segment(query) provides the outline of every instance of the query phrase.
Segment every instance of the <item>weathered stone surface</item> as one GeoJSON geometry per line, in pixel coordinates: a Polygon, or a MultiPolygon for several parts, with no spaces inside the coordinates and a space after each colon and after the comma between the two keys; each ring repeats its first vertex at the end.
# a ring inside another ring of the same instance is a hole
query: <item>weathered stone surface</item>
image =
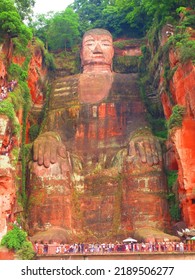
{"type": "Polygon", "coordinates": [[[28,75],[28,85],[30,89],[30,93],[32,98],[33,103],[37,105],[43,105],[44,98],[43,97],[43,88],[44,84],[46,81],[46,77],[47,71],[46,67],[43,66],[43,55],[41,49],[37,47],[34,47],[33,50],[33,54],[31,60],[29,64],[28,75]]]}
{"type": "Polygon", "coordinates": [[[176,153],[176,157],[178,164],[178,170],[179,190],[179,194],[182,212],[183,219],[186,223],[188,227],[194,227],[195,223],[195,172],[194,168],[195,164],[195,145],[194,141],[195,137],[195,122],[193,118],[186,117],[183,122],[181,129],[177,129],[172,136],[172,138],[175,148],[176,153]]]}
{"type": "Polygon", "coordinates": [[[10,163],[9,158],[8,156],[0,156],[0,207],[0,240],[7,231],[7,226],[9,221],[11,221],[11,217],[14,211],[15,199],[16,199],[15,188],[14,178],[15,174],[13,168],[10,163]]]}
{"type": "Polygon", "coordinates": [[[159,229],[163,230],[164,228],[168,229],[170,225],[170,220],[167,202],[166,197],[167,190],[166,185],[166,178],[164,173],[163,173],[160,165],[149,167],[151,166],[145,165],[140,165],[140,163],[135,161],[131,164],[127,161],[125,165],[125,181],[126,187],[123,193],[124,201],[121,206],[125,209],[124,213],[127,215],[128,212],[128,219],[126,216],[126,220],[127,224],[130,221],[133,229],[135,230],[144,227],[150,227],[155,229],[159,229]]]}
{"type": "MultiPolygon", "coordinates": [[[[0,239],[6,232],[10,222],[12,222],[16,219],[15,215],[17,210],[16,195],[16,183],[17,185],[16,174],[21,177],[21,169],[18,174],[17,172],[13,167],[11,163],[12,160],[10,151],[14,148],[18,148],[21,143],[21,138],[18,139],[12,132],[13,127],[11,126],[11,122],[6,115],[1,115],[0,118],[0,183],[0,239]]],[[[46,74],[46,70],[43,66],[43,56],[41,50],[36,50],[38,51],[34,51],[29,68],[29,85],[32,96],[33,102],[42,103],[43,99],[40,100],[38,92],[42,87],[45,81],[46,74]],[[39,83],[41,79],[42,83],[39,83]]],[[[21,66],[25,62],[26,57],[22,56],[13,56],[13,44],[11,40],[5,40],[4,44],[0,46],[0,54],[2,54],[0,60],[0,86],[7,84],[7,71],[6,67],[12,62],[21,66]]],[[[23,109],[20,107],[16,114],[19,124],[22,125],[23,123],[23,109]]],[[[28,136],[29,123],[27,123],[27,135],[26,140],[29,141],[28,136]]]]}
{"type": "Polygon", "coordinates": [[[38,173],[37,168],[34,174],[32,170],[32,176],[31,181],[34,183],[30,185],[29,191],[30,197],[28,205],[29,213],[29,217],[30,233],[35,232],[41,230],[45,230],[50,229],[51,226],[55,226],[67,228],[70,228],[71,220],[71,195],[72,191],[71,189],[70,174],[68,173],[65,175],[60,175],[59,169],[57,173],[49,174],[41,174],[41,167],[38,173]]]}
{"type": "Polygon", "coordinates": [[[6,68],[4,62],[5,61],[2,61],[1,57],[0,60],[0,85],[1,87],[4,83],[5,78],[7,74],[6,68]]]}
{"type": "Polygon", "coordinates": [[[0,249],[0,260],[14,260],[15,258],[15,253],[13,251],[6,249],[8,248],[2,247],[0,249]]]}
{"type": "MultiPolygon", "coordinates": [[[[195,122],[194,118],[195,110],[195,103],[194,99],[195,89],[195,67],[191,61],[189,61],[183,64],[179,61],[179,56],[175,50],[171,49],[169,55],[170,64],[171,68],[177,66],[177,68],[170,83],[170,88],[175,104],[181,105],[186,108],[186,113],[183,120],[181,128],[174,128],[170,135],[170,145],[172,146],[171,150],[167,156],[167,162],[170,169],[178,170],[179,196],[180,204],[182,212],[182,218],[188,227],[194,228],[195,224],[195,184],[194,180],[195,176],[194,172],[195,160],[195,146],[194,142],[195,136],[195,122]],[[175,155],[172,154],[174,150],[175,155]]],[[[169,98],[165,98],[166,94],[161,96],[164,110],[166,117],[169,118],[170,112],[169,98]]]]}

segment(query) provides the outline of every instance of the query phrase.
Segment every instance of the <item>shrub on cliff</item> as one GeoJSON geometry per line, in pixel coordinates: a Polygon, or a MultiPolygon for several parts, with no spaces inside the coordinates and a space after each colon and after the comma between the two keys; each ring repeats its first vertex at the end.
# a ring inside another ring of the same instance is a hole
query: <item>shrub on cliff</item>
{"type": "Polygon", "coordinates": [[[20,259],[33,259],[35,255],[32,244],[27,239],[27,233],[23,230],[18,227],[19,226],[14,225],[13,229],[7,232],[7,234],[2,237],[1,244],[2,246],[6,246],[9,249],[11,249],[15,251],[20,259]]]}
{"type": "Polygon", "coordinates": [[[6,235],[2,238],[1,245],[5,246],[9,249],[12,249],[17,250],[21,249],[23,244],[26,240],[27,236],[27,233],[18,227],[16,226],[14,226],[12,230],[8,231],[6,235]]]}
{"type": "Polygon", "coordinates": [[[20,126],[16,117],[16,114],[14,108],[14,104],[10,102],[10,100],[8,99],[6,99],[0,102],[0,114],[5,115],[11,120],[13,127],[13,133],[17,135],[19,135],[20,130],[20,126]]]}
{"type": "Polygon", "coordinates": [[[172,113],[168,121],[167,120],[167,125],[168,129],[171,129],[175,127],[181,127],[182,125],[182,123],[183,117],[186,111],[185,107],[180,105],[175,105],[173,108],[172,113]]]}
{"type": "Polygon", "coordinates": [[[191,40],[184,42],[180,48],[179,55],[180,53],[180,59],[182,63],[184,63],[189,60],[192,60],[194,64],[195,62],[195,41],[191,40]]]}
{"type": "Polygon", "coordinates": [[[22,246],[16,253],[16,255],[18,259],[27,260],[33,260],[35,257],[35,252],[34,252],[32,243],[28,241],[25,241],[22,246]]]}

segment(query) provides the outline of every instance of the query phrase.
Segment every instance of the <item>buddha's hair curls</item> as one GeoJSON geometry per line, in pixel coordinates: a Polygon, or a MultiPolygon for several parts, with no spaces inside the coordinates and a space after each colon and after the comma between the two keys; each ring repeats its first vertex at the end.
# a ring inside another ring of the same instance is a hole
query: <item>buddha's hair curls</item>
{"type": "Polygon", "coordinates": [[[85,32],[83,36],[84,39],[87,35],[93,34],[92,35],[94,34],[97,35],[107,35],[111,37],[112,39],[112,35],[108,30],[99,28],[94,28],[96,29],[91,29],[85,32]]]}

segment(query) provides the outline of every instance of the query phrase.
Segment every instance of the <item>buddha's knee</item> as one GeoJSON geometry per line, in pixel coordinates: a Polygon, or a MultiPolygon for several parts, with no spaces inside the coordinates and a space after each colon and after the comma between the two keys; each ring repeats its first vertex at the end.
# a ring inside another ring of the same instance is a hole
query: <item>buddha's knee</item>
{"type": "Polygon", "coordinates": [[[45,167],[44,165],[39,165],[37,161],[31,161],[29,165],[30,176],[31,178],[35,176],[45,178],[43,177],[49,178],[47,177],[60,178],[65,178],[70,176],[71,170],[72,170],[70,161],[68,157],[64,159],[60,158],[54,163],[49,165],[49,167],[45,167]]]}

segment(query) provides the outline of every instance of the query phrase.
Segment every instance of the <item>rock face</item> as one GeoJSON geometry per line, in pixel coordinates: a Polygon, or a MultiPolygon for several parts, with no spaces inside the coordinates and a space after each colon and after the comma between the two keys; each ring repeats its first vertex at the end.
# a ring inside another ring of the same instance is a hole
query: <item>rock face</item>
{"type": "MultiPolygon", "coordinates": [[[[10,220],[11,222],[11,218],[13,214],[13,210],[14,208],[16,195],[15,194],[15,183],[14,181],[15,171],[10,162],[9,156],[7,155],[0,155],[0,239],[6,233],[7,229],[7,225],[10,220]]],[[[6,135],[6,131],[9,125],[9,120],[6,116],[0,115],[0,151],[6,139],[5,140],[6,135]]]]}
{"type": "Polygon", "coordinates": [[[43,105],[44,99],[44,95],[43,90],[44,86],[46,83],[47,72],[47,68],[45,66],[44,68],[43,58],[43,54],[41,48],[35,46],[33,49],[33,52],[32,57],[29,64],[28,75],[28,84],[33,102],[35,106],[38,105],[43,105]]]}
{"type": "Polygon", "coordinates": [[[12,215],[14,211],[15,201],[16,197],[15,192],[15,184],[14,179],[15,173],[9,161],[9,157],[5,156],[0,156],[1,165],[0,170],[0,184],[1,188],[0,193],[0,239],[7,231],[7,227],[9,222],[12,221],[12,215]]]}
{"type": "Polygon", "coordinates": [[[191,61],[184,64],[178,62],[177,54],[172,51],[170,53],[170,62],[172,67],[179,65],[173,76],[171,86],[171,92],[176,104],[183,105],[186,109],[186,113],[183,120],[181,128],[177,129],[171,134],[171,138],[173,142],[175,150],[177,162],[178,162],[178,169],[179,193],[179,197],[181,205],[183,219],[186,223],[188,227],[194,227],[195,223],[195,172],[194,168],[195,164],[195,144],[194,140],[195,134],[195,101],[194,97],[195,91],[195,67],[191,61]]]}
{"type": "MultiPolygon", "coordinates": [[[[16,190],[18,189],[16,177],[18,176],[21,177],[21,171],[20,162],[18,162],[17,167],[12,165],[13,158],[10,152],[15,148],[20,148],[21,138],[15,137],[13,133],[13,128],[11,120],[10,121],[6,115],[0,115],[0,240],[7,231],[10,222],[14,222],[16,218],[16,213],[18,208],[16,196],[16,190]]],[[[28,75],[30,91],[32,96],[33,103],[39,104],[39,108],[43,102],[43,96],[40,92],[42,91],[43,85],[43,79],[45,84],[46,75],[46,71],[42,60],[43,56],[40,49],[31,47],[33,51],[32,56],[29,67],[29,71],[28,75]]],[[[12,41],[8,40],[0,45],[0,54],[2,54],[0,61],[0,86],[5,86],[8,82],[8,78],[7,67],[11,62],[20,66],[24,63],[26,58],[22,56],[14,56],[13,51],[13,46],[12,41]]],[[[22,125],[23,112],[23,108],[21,106],[16,112],[16,118],[19,124],[22,125]]],[[[28,123],[27,126],[28,129],[28,123]]],[[[28,134],[27,137],[28,140],[28,134]]]]}
{"type": "MultiPolygon", "coordinates": [[[[194,118],[195,114],[195,101],[194,97],[195,91],[195,65],[190,61],[181,64],[177,51],[172,48],[169,52],[169,60],[171,69],[176,69],[171,80],[169,85],[171,94],[174,101],[174,104],[186,107],[186,112],[183,118],[182,125],[181,127],[172,129],[169,140],[172,146],[175,155],[168,153],[168,159],[169,163],[173,163],[169,167],[172,169],[178,170],[179,199],[183,220],[189,228],[195,228],[195,173],[194,169],[195,163],[195,144],[194,140],[195,134],[195,122],[194,118]]],[[[171,116],[172,108],[168,96],[165,92],[162,92],[161,99],[165,115],[167,119],[171,116]]]]}

